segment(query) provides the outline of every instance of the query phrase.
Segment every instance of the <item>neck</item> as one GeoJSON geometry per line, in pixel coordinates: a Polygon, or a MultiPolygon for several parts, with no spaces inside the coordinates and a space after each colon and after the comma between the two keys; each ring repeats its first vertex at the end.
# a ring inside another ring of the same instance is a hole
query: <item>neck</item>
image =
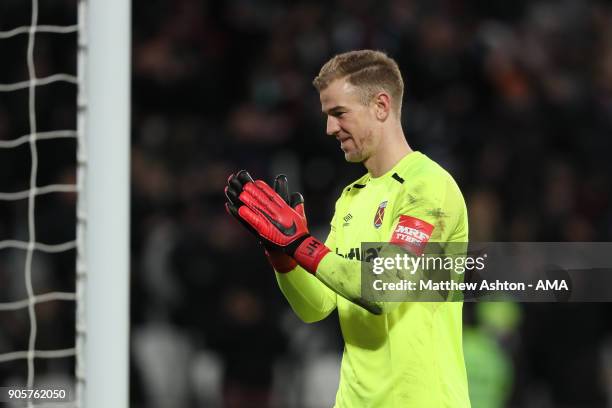
{"type": "Polygon", "coordinates": [[[383,175],[390,170],[403,158],[408,154],[413,152],[405,138],[401,125],[399,125],[392,131],[381,134],[381,139],[376,152],[365,161],[363,163],[370,174],[375,178],[383,175]]]}

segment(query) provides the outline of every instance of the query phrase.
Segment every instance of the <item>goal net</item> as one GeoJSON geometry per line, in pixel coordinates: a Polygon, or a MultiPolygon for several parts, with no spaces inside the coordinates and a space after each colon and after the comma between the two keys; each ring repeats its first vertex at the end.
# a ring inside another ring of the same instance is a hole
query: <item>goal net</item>
{"type": "Polygon", "coordinates": [[[129,229],[128,225],[129,83],[129,0],[77,0],[60,2],[49,0],[7,0],[0,4],[0,170],[0,361],[0,402],[18,407],[127,407],[128,255],[129,229]],[[45,390],[64,390],[68,394],[62,398],[44,394],[45,390]],[[121,96],[123,100],[114,104],[109,98],[121,96]],[[29,390],[40,390],[38,394],[21,395],[29,390]],[[123,37],[108,35],[111,28],[123,37]],[[107,184],[105,172],[114,180],[107,184]],[[108,69],[118,63],[119,69],[108,69]]]}

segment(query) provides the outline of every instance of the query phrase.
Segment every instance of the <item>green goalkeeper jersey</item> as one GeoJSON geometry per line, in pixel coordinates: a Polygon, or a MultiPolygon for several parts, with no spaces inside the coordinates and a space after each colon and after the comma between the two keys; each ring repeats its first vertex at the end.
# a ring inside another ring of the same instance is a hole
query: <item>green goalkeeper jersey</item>
{"type": "Polygon", "coordinates": [[[341,368],[340,383],[334,408],[465,408],[470,406],[462,346],[462,302],[396,302],[369,304],[360,297],[361,263],[361,242],[397,242],[398,237],[405,238],[408,230],[413,246],[430,242],[468,242],[468,222],[464,199],[453,178],[436,163],[420,152],[413,152],[406,156],[384,175],[374,178],[367,174],[345,188],[337,202],[329,236],[325,244],[333,251],[322,259],[314,276],[299,267],[286,274],[276,274],[281,289],[297,315],[307,322],[319,321],[337,308],[345,345],[341,368]]]}

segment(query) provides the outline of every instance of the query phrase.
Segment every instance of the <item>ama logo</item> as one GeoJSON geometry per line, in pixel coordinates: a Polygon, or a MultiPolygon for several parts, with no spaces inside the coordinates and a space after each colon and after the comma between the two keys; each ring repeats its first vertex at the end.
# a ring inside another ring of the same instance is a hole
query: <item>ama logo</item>
{"type": "Polygon", "coordinates": [[[379,206],[374,217],[374,219],[373,224],[375,228],[380,228],[381,224],[382,225],[385,212],[385,209],[387,205],[387,201],[382,201],[379,206]]]}

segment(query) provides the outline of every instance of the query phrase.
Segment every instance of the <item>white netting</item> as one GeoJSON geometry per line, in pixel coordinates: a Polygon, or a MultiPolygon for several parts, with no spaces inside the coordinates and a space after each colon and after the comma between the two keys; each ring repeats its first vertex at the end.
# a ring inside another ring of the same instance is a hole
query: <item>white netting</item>
{"type": "Polygon", "coordinates": [[[76,356],[76,403],[56,403],[36,404],[29,402],[27,407],[78,407],[79,396],[84,382],[83,370],[80,352],[84,330],[81,296],[83,285],[79,280],[84,277],[83,246],[82,238],[85,218],[82,212],[82,205],[77,203],[78,217],[75,213],[76,240],[50,245],[38,241],[35,220],[37,198],[42,194],[76,192],[79,197],[83,186],[84,149],[83,144],[83,120],[80,116],[77,121],[77,129],[61,129],[38,133],[36,103],[37,87],[63,81],[78,85],[78,112],[81,117],[84,105],[81,86],[84,46],[83,31],[85,0],[79,1],[79,20],[77,25],[58,26],[50,25],[38,25],[39,15],[39,7],[38,0],[31,0],[31,24],[0,32],[0,41],[19,36],[27,36],[27,63],[28,79],[5,84],[0,77],[0,95],[24,89],[28,90],[28,107],[29,133],[24,135],[0,141],[0,149],[14,149],[28,144],[31,160],[28,189],[14,192],[0,192],[0,201],[27,200],[27,240],[0,240],[0,250],[13,249],[25,251],[25,265],[23,276],[27,297],[9,302],[0,303],[0,312],[13,311],[27,309],[29,320],[29,336],[27,349],[0,354],[0,364],[16,360],[27,360],[26,386],[30,388],[35,387],[35,359],[56,359],[76,356]],[[54,301],[77,301],[77,323],[75,344],[72,348],[49,350],[36,350],[38,325],[35,307],[39,304],[54,301]],[[79,32],[78,77],[62,72],[39,78],[36,77],[35,56],[36,36],[42,33],[46,35],[59,35],[79,32]],[[39,168],[38,141],[63,138],[73,138],[77,140],[77,184],[59,184],[37,185],[39,168]],[[33,285],[33,258],[36,251],[47,253],[58,253],[76,249],[77,255],[76,282],[76,292],[57,292],[35,293],[33,285]]]}

